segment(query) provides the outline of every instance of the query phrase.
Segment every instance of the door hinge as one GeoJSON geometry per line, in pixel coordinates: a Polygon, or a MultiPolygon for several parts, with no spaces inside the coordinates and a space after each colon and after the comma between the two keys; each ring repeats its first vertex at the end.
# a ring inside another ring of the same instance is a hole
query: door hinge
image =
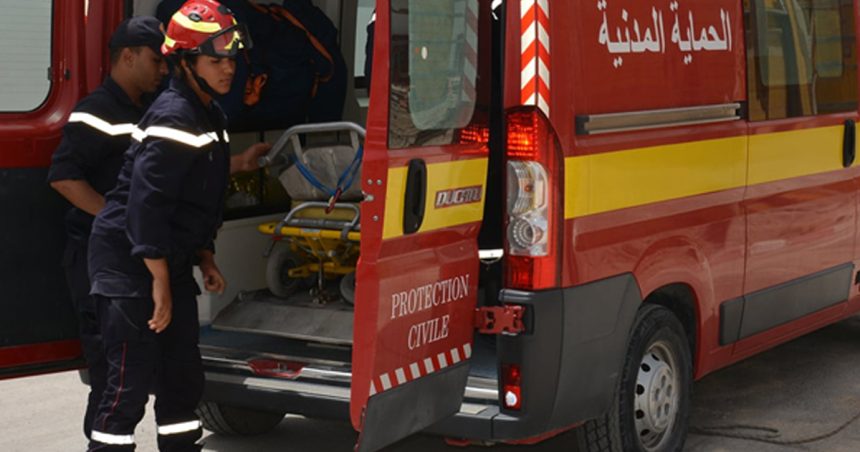
{"type": "Polygon", "coordinates": [[[516,335],[525,331],[525,326],[523,320],[525,309],[522,305],[505,305],[503,306],[488,306],[476,308],[475,313],[475,327],[481,334],[493,334],[516,335]]]}

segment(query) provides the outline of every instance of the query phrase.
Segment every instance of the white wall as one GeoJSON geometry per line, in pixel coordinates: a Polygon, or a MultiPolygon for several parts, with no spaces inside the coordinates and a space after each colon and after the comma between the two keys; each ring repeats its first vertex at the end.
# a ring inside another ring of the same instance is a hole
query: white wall
{"type": "Polygon", "coordinates": [[[195,276],[201,289],[205,292],[198,298],[200,324],[209,324],[219,312],[235,299],[240,290],[245,291],[267,288],[265,280],[266,259],[262,255],[272,241],[269,237],[257,231],[257,226],[262,223],[280,220],[284,215],[271,215],[269,216],[242,219],[225,222],[219,232],[215,242],[216,256],[216,263],[227,281],[227,288],[222,295],[206,293],[199,270],[195,267],[195,276]]]}

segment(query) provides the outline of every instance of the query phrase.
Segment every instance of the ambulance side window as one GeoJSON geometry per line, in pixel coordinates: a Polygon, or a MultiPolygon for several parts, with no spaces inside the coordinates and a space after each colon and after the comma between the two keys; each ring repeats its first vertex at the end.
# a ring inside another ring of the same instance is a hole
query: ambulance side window
{"type": "Polygon", "coordinates": [[[752,9],[749,13],[751,30],[748,42],[748,82],[750,119],[754,121],[804,116],[857,110],[857,69],[854,8],[852,0],[754,0],[748,3],[752,9]]]}
{"type": "Polygon", "coordinates": [[[479,0],[391,0],[391,33],[389,146],[392,150],[424,145],[444,145],[458,142],[461,131],[474,123],[477,117],[486,117],[486,108],[478,100],[481,81],[478,72],[479,0]]]}
{"type": "Polygon", "coordinates": [[[49,71],[51,64],[52,20],[53,0],[0,0],[0,62],[0,112],[27,112],[36,110],[47,98],[51,88],[51,83],[49,71]]]}

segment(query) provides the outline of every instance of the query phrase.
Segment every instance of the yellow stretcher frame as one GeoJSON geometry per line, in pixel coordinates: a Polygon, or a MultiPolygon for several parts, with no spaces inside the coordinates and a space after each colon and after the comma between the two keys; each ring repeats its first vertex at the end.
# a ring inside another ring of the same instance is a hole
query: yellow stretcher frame
{"type": "MultiPolygon", "coordinates": [[[[303,228],[291,226],[283,226],[277,235],[284,238],[289,237],[335,240],[341,241],[341,231],[337,230],[310,228],[303,228]]],[[[271,222],[258,225],[258,231],[267,235],[275,236],[275,228],[279,222],[271,222]]],[[[346,239],[353,242],[360,242],[360,232],[356,231],[351,231],[346,234],[346,239]]]]}
{"type": "Polygon", "coordinates": [[[258,231],[273,238],[274,242],[285,241],[292,251],[305,259],[305,263],[300,266],[289,268],[288,273],[290,278],[306,278],[313,275],[346,275],[354,272],[359,252],[360,232],[329,229],[289,226],[285,225],[276,230],[284,222],[267,222],[258,226],[258,231]]]}

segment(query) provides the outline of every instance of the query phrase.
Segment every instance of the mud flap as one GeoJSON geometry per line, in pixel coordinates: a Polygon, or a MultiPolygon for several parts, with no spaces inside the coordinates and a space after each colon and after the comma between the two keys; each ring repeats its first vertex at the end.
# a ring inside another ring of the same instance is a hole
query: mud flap
{"type": "Polygon", "coordinates": [[[466,383],[470,367],[468,360],[420,379],[375,395],[368,400],[364,420],[364,424],[355,449],[358,452],[372,452],[387,446],[407,436],[420,431],[434,424],[443,418],[458,412],[463,398],[439,397],[440,394],[462,393],[466,383]],[[401,414],[395,418],[390,415],[395,412],[401,414]]]}

